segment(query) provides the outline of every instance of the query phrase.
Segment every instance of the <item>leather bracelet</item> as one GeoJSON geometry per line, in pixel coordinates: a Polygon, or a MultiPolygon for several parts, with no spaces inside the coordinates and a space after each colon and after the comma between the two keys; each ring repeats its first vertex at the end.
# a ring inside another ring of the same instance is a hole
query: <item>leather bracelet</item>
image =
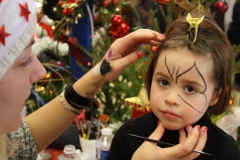
{"type": "Polygon", "coordinates": [[[62,92],[60,96],[60,101],[63,107],[69,111],[70,111],[77,115],[81,114],[83,111],[83,109],[79,110],[77,110],[67,105],[64,100],[64,93],[62,92]]]}
{"type": "Polygon", "coordinates": [[[66,89],[64,93],[65,98],[70,105],[74,108],[80,110],[78,109],[82,109],[86,108],[88,111],[91,107],[93,99],[89,99],[82,96],[77,93],[73,88],[73,83],[69,85],[66,89]]]}

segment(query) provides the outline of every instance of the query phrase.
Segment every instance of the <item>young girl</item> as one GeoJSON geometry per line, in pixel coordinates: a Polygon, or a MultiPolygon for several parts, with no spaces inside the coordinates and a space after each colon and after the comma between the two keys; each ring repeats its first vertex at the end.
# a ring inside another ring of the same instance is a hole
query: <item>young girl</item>
{"type": "Polygon", "coordinates": [[[157,45],[165,36],[151,30],[139,30],[117,40],[111,45],[111,49],[95,68],[87,73],[72,85],[69,85],[63,93],[36,111],[26,117],[26,119],[22,119],[21,112],[26,100],[30,93],[30,89],[33,83],[45,77],[46,71],[35,55],[32,51],[31,47],[34,42],[33,37],[36,24],[36,5],[34,0],[0,0],[0,160],[37,160],[37,153],[44,149],[67,128],[82,111],[85,107],[90,105],[94,96],[100,87],[107,81],[118,77],[122,70],[127,66],[141,58],[142,53],[135,50],[142,43],[153,45],[157,45]]]}
{"type": "MultiPolygon", "coordinates": [[[[134,159],[138,160],[169,159],[173,159],[174,154],[165,154],[170,151],[162,145],[157,146],[157,143],[149,142],[127,135],[131,134],[154,139],[173,144],[181,144],[187,141],[186,138],[197,131],[200,139],[207,136],[206,144],[201,141],[194,142],[193,150],[201,150],[212,155],[198,154],[193,154],[191,149],[184,151],[186,156],[179,156],[178,159],[183,159],[222,160],[233,160],[240,159],[240,152],[233,138],[212,123],[210,117],[213,115],[218,115],[222,113],[227,109],[231,91],[231,46],[225,34],[211,18],[201,15],[197,12],[175,20],[166,33],[166,38],[159,46],[157,51],[152,59],[146,75],[145,83],[151,105],[152,112],[136,119],[132,119],[122,125],[115,135],[111,146],[108,159],[111,160],[127,160],[134,159]]],[[[189,149],[192,144],[189,141],[189,149]]]]}

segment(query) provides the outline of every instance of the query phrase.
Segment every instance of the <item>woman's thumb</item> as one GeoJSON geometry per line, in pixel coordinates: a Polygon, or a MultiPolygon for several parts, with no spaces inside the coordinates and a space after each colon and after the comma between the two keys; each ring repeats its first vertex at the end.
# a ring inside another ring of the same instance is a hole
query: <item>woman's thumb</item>
{"type": "Polygon", "coordinates": [[[158,121],[158,124],[156,128],[153,133],[148,137],[151,139],[160,140],[161,139],[163,135],[165,130],[160,121],[158,121]]]}

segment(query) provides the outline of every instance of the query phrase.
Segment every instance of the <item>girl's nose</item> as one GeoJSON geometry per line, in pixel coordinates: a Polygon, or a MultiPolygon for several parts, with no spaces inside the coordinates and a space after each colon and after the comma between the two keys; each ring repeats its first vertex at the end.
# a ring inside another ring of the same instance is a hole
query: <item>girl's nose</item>
{"type": "Polygon", "coordinates": [[[165,102],[171,106],[179,106],[181,100],[176,91],[170,91],[167,95],[165,99],[165,102]]]}

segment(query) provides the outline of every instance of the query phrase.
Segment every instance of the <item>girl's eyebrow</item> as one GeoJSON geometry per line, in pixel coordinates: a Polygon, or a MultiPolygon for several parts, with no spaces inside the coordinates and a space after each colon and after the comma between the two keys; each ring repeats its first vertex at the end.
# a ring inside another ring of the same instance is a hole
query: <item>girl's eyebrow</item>
{"type": "Polygon", "coordinates": [[[201,87],[206,87],[204,86],[200,83],[196,81],[192,80],[183,80],[183,82],[191,85],[195,85],[201,87]]]}
{"type": "Polygon", "coordinates": [[[158,72],[154,74],[157,75],[165,77],[169,77],[167,75],[161,72],[158,72]]]}

